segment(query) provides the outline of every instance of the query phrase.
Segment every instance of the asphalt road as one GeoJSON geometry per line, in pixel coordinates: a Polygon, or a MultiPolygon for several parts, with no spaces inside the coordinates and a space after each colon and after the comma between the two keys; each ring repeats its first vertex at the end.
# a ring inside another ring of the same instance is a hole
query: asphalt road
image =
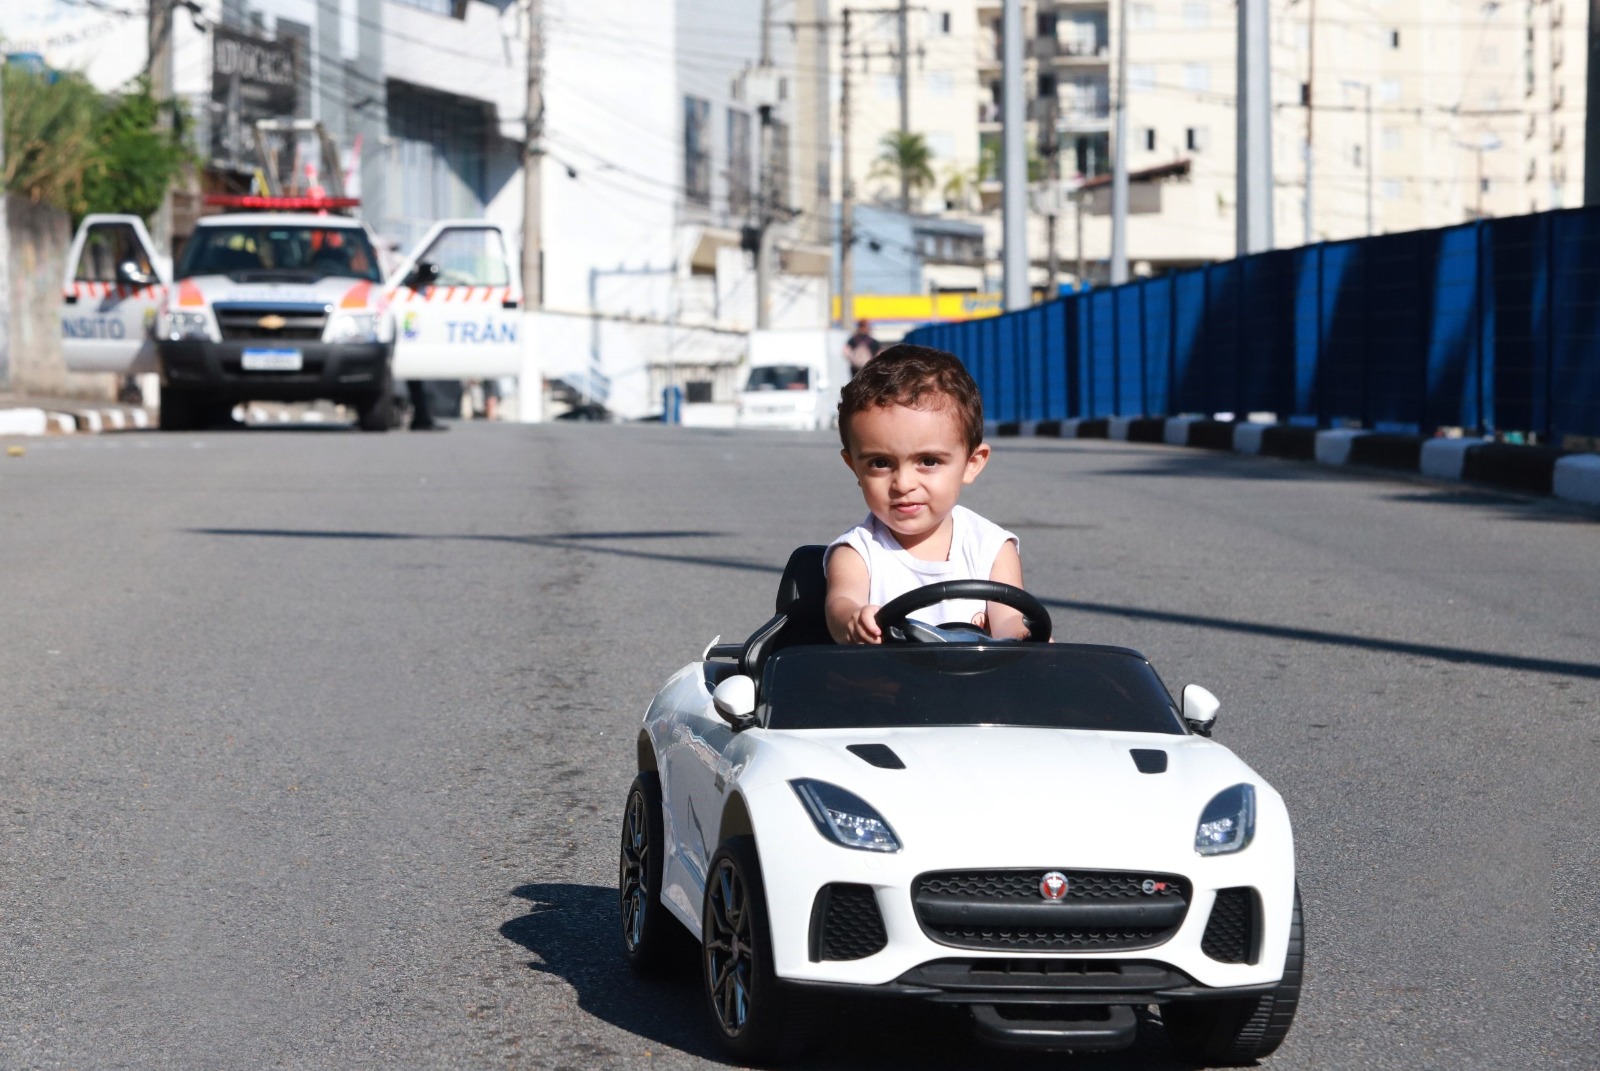
{"type": "MultiPolygon", "coordinates": [[[[769,614],[777,571],[793,545],[830,539],[865,511],[828,437],[644,427],[474,425],[440,436],[302,430],[29,441],[24,458],[0,458],[0,1068],[692,1068],[716,1065],[694,976],[641,983],[622,966],[614,924],[615,840],[637,721],[655,687],[715,635],[742,636],[769,614]]],[[[1005,440],[965,502],[1020,534],[1028,587],[1051,600],[1060,634],[1144,649],[1172,687],[1200,681],[1224,700],[1218,736],[1281,788],[1294,814],[1310,947],[1299,1021],[1270,1067],[1349,1068],[1600,1068],[1600,515],[1543,502],[1291,463],[1120,443],[1005,440]]],[[[876,1004],[842,1011],[811,1063],[826,1068],[1177,1067],[1153,1026],[1130,1056],[1095,1058],[1016,1056],[975,1047],[952,1016],[876,1004]]]]}

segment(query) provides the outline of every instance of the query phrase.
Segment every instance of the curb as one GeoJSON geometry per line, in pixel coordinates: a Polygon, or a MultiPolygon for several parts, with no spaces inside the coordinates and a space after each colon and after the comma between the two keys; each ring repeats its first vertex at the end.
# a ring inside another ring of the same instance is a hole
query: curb
{"type": "Polygon", "coordinates": [[[150,411],[142,407],[122,405],[103,405],[85,406],[0,406],[0,436],[34,436],[83,433],[87,434],[148,429],[155,426],[150,411]]]}
{"type": "Polygon", "coordinates": [[[1543,495],[1600,507],[1600,454],[1567,452],[1553,447],[1516,445],[1481,439],[1441,439],[1347,428],[1321,430],[1294,425],[1222,421],[1193,416],[1168,418],[1116,417],[1095,419],[989,423],[985,430],[999,437],[1095,438],[1171,445],[1307,461],[1333,466],[1355,466],[1418,474],[1430,478],[1482,484],[1513,491],[1543,495]]]}

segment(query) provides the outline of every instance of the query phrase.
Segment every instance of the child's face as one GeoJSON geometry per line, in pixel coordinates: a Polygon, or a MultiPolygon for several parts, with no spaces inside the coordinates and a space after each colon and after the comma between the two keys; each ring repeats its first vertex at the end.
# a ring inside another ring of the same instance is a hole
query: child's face
{"type": "Polygon", "coordinates": [[[840,452],[857,477],[870,511],[895,534],[902,547],[908,549],[945,531],[963,486],[971,483],[986,464],[990,449],[986,443],[969,453],[953,406],[945,404],[937,408],[914,408],[898,405],[872,407],[849,417],[849,449],[840,452]]]}

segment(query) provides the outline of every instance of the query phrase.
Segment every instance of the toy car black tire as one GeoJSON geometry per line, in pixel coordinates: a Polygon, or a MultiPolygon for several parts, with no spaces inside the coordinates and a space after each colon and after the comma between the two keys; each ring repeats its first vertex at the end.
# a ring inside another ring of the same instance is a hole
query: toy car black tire
{"type": "Polygon", "coordinates": [[[1301,897],[1296,887],[1289,939],[1282,980],[1271,994],[1247,1001],[1201,1001],[1163,1005],[1161,1015],[1170,1040],[1181,1054],[1205,1066],[1248,1066],[1274,1052],[1285,1038],[1296,1014],[1302,978],[1304,953],[1301,897]]]}
{"type": "Polygon", "coordinates": [[[702,973],[708,1008],[719,1039],[729,1053],[745,1063],[776,1065],[795,1060],[804,1052],[819,1005],[813,995],[781,984],[774,973],[769,920],[758,854],[753,837],[741,836],[727,839],[710,860],[703,920],[702,973]],[[745,1002],[743,1021],[731,1022],[725,1007],[727,973],[741,975],[745,1002]],[[731,927],[738,931],[740,952],[730,955],[727,944],[719,939],[731,927]],[[737,905],[737,917],[728,909],[731,902],[737,905]]]}
{"type": "Polygon", "coordinates": [[[664,839],[659,776],[646,770],[634,779],[624,811],[619,852],[619,918],[625,954],[633,968],[643,974],[659,973],[675,962],[686,966],[691,961],[691,937],[661,903],[664,839]]]}

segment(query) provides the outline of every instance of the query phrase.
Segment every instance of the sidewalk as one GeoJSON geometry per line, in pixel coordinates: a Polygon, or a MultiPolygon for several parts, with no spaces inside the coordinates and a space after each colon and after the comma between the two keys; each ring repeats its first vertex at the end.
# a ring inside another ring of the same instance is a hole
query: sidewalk
{"type": "Polygon", "coordinates": [[[1570,452],[1550,447],[1517,445],[1474,438],[1433,438],[1350,429],[1322,430],[1283,424],[1223,421],[1192,417],[1158,418],[1115,418],[987,424],[987,433],[999,436],[1035,436],[1053,438],[1095,438],[1170,445],[1405,473],[1429,478],[1481,484],[1517,492],[1543,495],[1600,507],[1600,453],[1570,452]]]}

